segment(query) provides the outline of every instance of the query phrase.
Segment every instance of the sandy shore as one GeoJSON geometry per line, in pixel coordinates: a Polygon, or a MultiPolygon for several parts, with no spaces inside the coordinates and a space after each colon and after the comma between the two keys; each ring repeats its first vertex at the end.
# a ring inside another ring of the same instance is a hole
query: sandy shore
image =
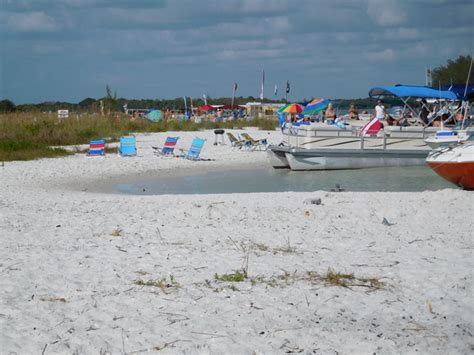
{"type": "MultiPolygon", "coordinates": [[[[333,192],[200,195],[131,196],[93,192],[87,186],[119,177],[159,170],[170,175],[177,171],[236,166],[250,161],[254,164],[267,164],[264,152],[243,152],[227,146],[213,146],[213,132],[179,132],[181,147],[187,148],[194,136],[208,137],[202,155],[211,161],[192,162],[183,159],[154,157],[151,146],[162,144],[167,134],[137,135],[139,156],[132,158],[122,158],[112,154],[97,159],[78,154],[66,158],[6,163],[0,170],[0,232],[0,353],[35,354],[129,354],[146,352],[200,354],[273,354],[277,353],[330,354],[471,354],[474,346],[473,331],[473,193],[454,189],[414,193],[371,193],[333,192]],[[332,285],[326,277],[328,270],[355,276],[343,286],[332,285]],[[216,279],[243,270],[248,276],[243,282],[229,282],[216,279]]],[[[279,132],[249,131],[253,136],[279,143],[279,132]]]]}

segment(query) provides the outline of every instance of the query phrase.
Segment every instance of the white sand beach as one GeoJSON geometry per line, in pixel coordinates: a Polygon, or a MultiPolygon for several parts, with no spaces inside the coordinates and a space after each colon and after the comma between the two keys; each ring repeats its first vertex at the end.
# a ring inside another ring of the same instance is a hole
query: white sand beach
{"type": "MultiPolygon", "coordinates": [[[[195,162],[177,158],[155,157],[151,146],[160,145],[171,132],[144,135],[137,133],[138,157],[124,158],[111,154],[101,157],[88,157],[84,154],[25,162],[7,162],[0,169],[0,354],[129,354],[150,353],[179,354],[469,354],[474,350],[473,235],[474,193],[453,189],[412,193],[402,192],[301,192],[195,195],[129,195],[95,192],[90,186],[123,176],[158,171],[168,174],[212,168],[267,164],[265,153],[241,151],[226,146],[213,146],[213,131],[199,132],[177,132],[180,147],[188,148],[194,135],[208,138],[201,156],[212,160],[195,162]],[[328,271],[354,275],[354,279],[343,279],[344,285],[335,285],[326,278],[328,271]],[[243,282],[221,281],[237,270],[247,275],[243,282]]],[[[279,143],[281,133],[248,130],[252,136],[279,143]]]]}

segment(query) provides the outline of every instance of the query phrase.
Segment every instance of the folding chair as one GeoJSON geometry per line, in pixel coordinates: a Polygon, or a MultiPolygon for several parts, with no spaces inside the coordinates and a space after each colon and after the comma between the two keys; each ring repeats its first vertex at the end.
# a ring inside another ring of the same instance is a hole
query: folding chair
{"type": "Polygon", "coordinates": [[[242,133],[241,135],[245,140],[246,141],[245,145],[251,150],[266,150],[268,144],[267,139],[261,139],[257,140],[253,138],[248,134],[246,133],[242,133]]]}
{"type": "Polygon", "coordinates": [[[228,132],[226,133],[227,135],[229,140],[232,147],[236,147],[240,148],[244,145],[246,141],[244,140],[240,140],[235,137],[232,133],[228,132]]]}
{"type": "Polygon", "coordinates": [[[151,147],[155,150],[155,154],[167,156],[172,156],[178,140],[179,140],[179,137],[167,137],[165,141],[164,146],[160,148],[158,147],[151,147]]]}
{"type": "Polygon", "coordinates": [[[119,154],[122,156],[135,156],[137,155],[136,142],[136,138],[133,136],[126,136],[120,138],[119,150],[119,154]]]}
{"type": "Polygon", "coordinates": [[[99,139],[95,140],[91,140],[89,145],[89,149],[87,155],[90,156],[104,156],[105,154],[105,140],[103,139],[99,139]]]}
{"type": "Polygon", "coordinates": [[[181,156],[181,157],[192,160],[199,160],[199,156],[206,140],[201,138],[200,138],[195,137],[192,142],[190,149],[186,151],[187,150],[180,150],[184,153],[181,156]]]}

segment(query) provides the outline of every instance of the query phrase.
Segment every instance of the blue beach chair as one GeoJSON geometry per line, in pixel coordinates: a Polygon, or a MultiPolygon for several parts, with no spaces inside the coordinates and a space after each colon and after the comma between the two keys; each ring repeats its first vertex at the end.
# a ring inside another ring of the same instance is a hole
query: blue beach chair
{"type": "Polygon", "coordinates": [[[90,156],[104,156],[105,154],[105,140],[103,139],[99,139],[95,140],[91,140],[89,145],[89,149],[87,155],[90,156]]]}
{"type": "Polygon", "coordinates": [[[186,151],[187,150],[180,150],[184,153],[180,156],[187,159],[194,160],[199,160],[199,156],[206,140],[201,138],[200,138],[195,137],[192,142],[190,149],[186,151]]]}
{"type": "Polygon", "coordinates": [[[156,147],[152,147],[155,151],[155,153],[159,155],[172,156],[178,140],[179,140],[179,137],[167,137],[163,147],[162,148],[156,147]]]}
{"type": "Polygon", "coordinates": [[[136,142],[136,138],[132,136],[126,136],[120,138],[119,150],[119,154],[122,156],[135,156],[137,155],[136,142]]]}

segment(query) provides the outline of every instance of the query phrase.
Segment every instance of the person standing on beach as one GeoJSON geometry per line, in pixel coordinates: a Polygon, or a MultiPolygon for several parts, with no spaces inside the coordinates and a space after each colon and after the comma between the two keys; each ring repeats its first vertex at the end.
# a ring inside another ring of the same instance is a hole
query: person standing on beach
{"type": "Polygon", "coordinates": [[[223,120],[223,113],[221,109],[218,109],[217,111],[216,122],[222,122],[223,120]]]}

